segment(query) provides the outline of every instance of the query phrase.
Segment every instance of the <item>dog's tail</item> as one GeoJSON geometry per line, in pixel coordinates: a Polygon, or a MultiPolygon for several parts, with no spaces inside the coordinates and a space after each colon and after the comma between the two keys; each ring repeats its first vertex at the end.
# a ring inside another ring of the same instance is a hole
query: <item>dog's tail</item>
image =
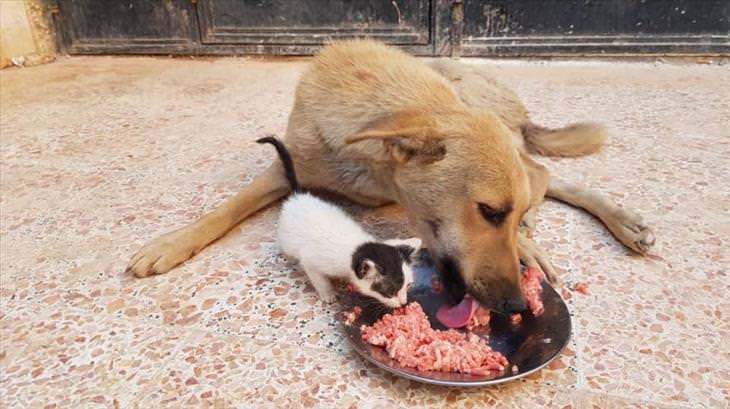
{"type": "Polygon", "coordinates": [[[258,139],[256,142],[261,144],[268,143],[274,146],[282,162],[285,171],[285,175],[293,192],[297,193],[301,192],[301,187],[297,179],[293,161],[288,150],[282,141],[272,136],[268,136],[258,139]]]}
{"type": "Polygon", "coordinates": [[[539,154],[545,156],[560,156],[571,157],[582,156],[598,152],[606,143],[608,137],[606,128],[598,123],[586,122],[573,124],[562,128],[552,129],[540,126],[529,121],[521,127],[527,149],[531,153],[539,154]]]}

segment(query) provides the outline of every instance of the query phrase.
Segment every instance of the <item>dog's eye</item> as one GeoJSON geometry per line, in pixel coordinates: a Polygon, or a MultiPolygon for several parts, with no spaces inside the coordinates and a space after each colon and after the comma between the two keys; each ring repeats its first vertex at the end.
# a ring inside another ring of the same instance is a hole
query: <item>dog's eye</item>
{"type": "Polygon", "coordinates": [[[498,227],[503,223],[506,217],[508,212],[503,210],[496,210],[485,204],[479,203],[478,205],[480,213],[485,220],[491,224],[498,227]]]}

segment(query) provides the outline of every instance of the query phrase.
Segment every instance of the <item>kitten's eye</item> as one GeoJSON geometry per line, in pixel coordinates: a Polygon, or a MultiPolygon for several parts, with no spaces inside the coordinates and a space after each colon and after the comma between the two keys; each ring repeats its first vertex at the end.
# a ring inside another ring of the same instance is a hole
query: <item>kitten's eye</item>
{"type": "Polygon", "coordinates": [[[509,211],[494,209],[487,205],[482,203],[478,203],[478,207],[481,214],[484,219],[491,224],[497,227],[501,225],[504,221],[509,211]]]}

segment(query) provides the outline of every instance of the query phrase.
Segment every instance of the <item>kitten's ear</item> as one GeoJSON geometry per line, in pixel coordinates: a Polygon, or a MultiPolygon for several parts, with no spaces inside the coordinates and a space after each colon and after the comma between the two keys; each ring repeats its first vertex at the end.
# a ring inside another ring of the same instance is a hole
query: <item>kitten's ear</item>
{"type": "Polygon", "coordinates": [[[359,264],[355,272],[356,276],[360,279],[369,278],[373,277],[377,272],[376,266],[374,262],[368,259],[363,259],[359,264]]]}
{"type": "Polygon", "coordinates": [[[400,246],[396,246],[396,248],[399,253],[404,260],[406,260],[410,261],[411,257],[415,251],[415,249],[407,245],[398,245],[400,246]]]}
{"type": "Polygon", "coordinates": [[[404,240],[403,239],[403,243],[413,248],[415,250],[413,251],[420,249],[422,245],[422,241],[420,238],[414,237],[404,240]]]}

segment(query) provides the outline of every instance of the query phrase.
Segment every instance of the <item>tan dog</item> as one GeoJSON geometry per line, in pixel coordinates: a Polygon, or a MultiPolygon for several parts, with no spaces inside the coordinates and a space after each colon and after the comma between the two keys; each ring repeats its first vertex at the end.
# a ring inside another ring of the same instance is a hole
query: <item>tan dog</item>
{"type": "MultiPolygon", "coordinates": [[[[587,124],[551,131],[532,124],[517,96],[474,68],[452,62],[436,62],[430,67],[402,52],[371,41],[353,41],[334,44],[323,49],[300,80],[285,137],[303,186],[335,191],[362,205],[377,206],[396,202],[405,208],[412,223],[441,268],[449,276],[448,287],[458,297],[467,291],[492,310],[512,312],[526,309],[520,289],[520,257],[526,264],[540,266],[549,274],[554,273],[545,255],[520,231],[520,223],[530,207],[535,208],[547,195],[583,208],[598,216],[625,245],[643,252],[654,240],[638,218],[595,194],[550,181],[547,170],[529,158],[528,152],[563,155],[590,154],[601,147],[605,138],[601,127],[587,124]]],[[[191,257],[251,214],[285,196],[290,191],[278,160],[234,197],[193,224],[162,236],[144,246],[131,260],[129,268],[137,277],[163,273],[191,257]]],[[[530,222],[523,224],[524,229],[530,230],[530,222]]]]}

